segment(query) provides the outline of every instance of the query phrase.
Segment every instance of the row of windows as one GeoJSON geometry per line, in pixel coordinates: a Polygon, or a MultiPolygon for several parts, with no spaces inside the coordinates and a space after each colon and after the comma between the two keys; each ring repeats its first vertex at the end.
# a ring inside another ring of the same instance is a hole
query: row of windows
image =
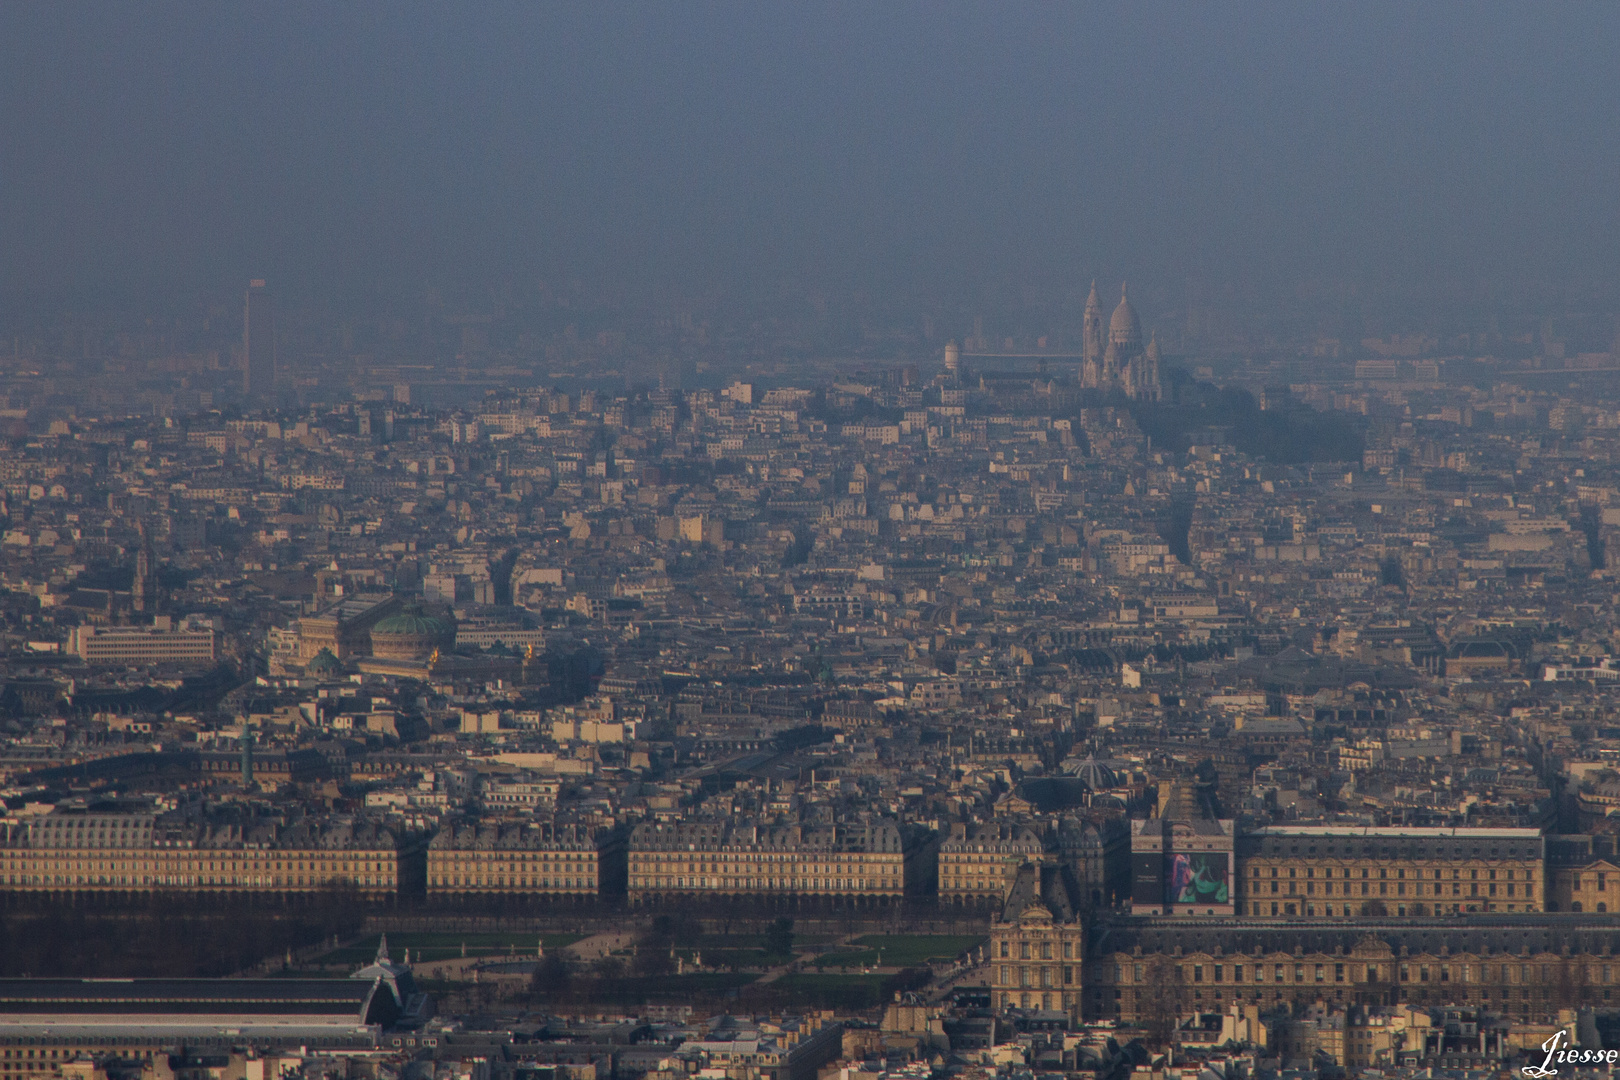
{"type": "MultiPolygon", "coordinates": [[[[1567,966],[1562,964],[1402,962],[1388,965],[1337,962],[1236,964],[1176,964],[1172,969],[1174,982],[1306,984],[1311,983],[1379,982],[1387,974],[1403,982],[1448,982],[1510,984],[1550,984],[1556,976],[1579,984],[1602,985],[1614,983],[1615,965],[1579,963],[1567,966]]],[[[1152,965],[1138,963],[1129,966],[1130,983],[1152,982],[1155,976],[1152,965]]],[[[1126,983],[1127,966],[1114,965],[1115,983],[1126,983]]]]}
{"type": "Polygon", "coordinates": [[[455,871],[468,871],[491,867],[495,870],[506,868],[529,870],[538,870],[543,866],[556,866],[560,869],[566,864],[571,871],[576,865],[581,870],[597,864],[595,858],[558,857],[554,858],[547,856],[543,858],[477,858],[428,858],[428,870],[455,871]]]}
{"type": "Polygon", "coordinates": [[[161,859],[137,861],[112,861],[44,859],[0,861],[0,872],[64,872],[68,871],[107,872],[127,871],[166,872],[301,872],[335,874],[391,872],[396,868],[393,861],[324,864],[297,862],[199,860],[194,859],[161,859]]]}
{"type": "MultiPolygon", "coordinates": [[[[1563,997],[1543,988],[1474,986],[1464,989],[1449,987],[1444,989],[1402,985],[1397,988],[1398,1000],[1457,1004],[1476,999],[1497,1007],[1516,1011],[1521,1018],[1527,1020],[1531,1017],[1529,1002],[1533,999],[1545,1006],[1550,1000],[1563,997]]],[[[1112,991],[1115,1000],[1105,1003],[1094,988],[1093,1004],[1096,1010],[1139,1018],[1146,1010],[1159,1007],[1158,992],[1134,990],[1122,998],[1119,990],[1112,991]],[[1121,1000],[1128,1003],[1122,1009],[1121,1000]]],[[[1227,990],[1213,989],[1208,991],[1211,1001],[1222,1002],[1228,994],[1233,1002],[1247,1000],[1259,1003],[1267,1000],[1279,1003],[1290,997],[1296,997],[1300,991],[1233,988],[1227,990]]],[[[1614,991],[1606,989],[1582,989],[1579,994],[1579,1001],[1611,1001],[1614,991]]],[[[1346,989],[1311,988],[1308,993],[1341,1002],[1346,1000],[1346,989]]],[[[1190,993],[1195,1004],[1204,1000],[1205,990],[1196,988],[1190,993]]],[[[1351,1031],[1351,1041],[1368,1042],[1367,1037],[1351,1031]]]]}
{"type": "Polygon", "coordinates": [[[873,878],[833,877],[778,878],[665,875],[632,877],[632,887],[642,888],[715,889],[731,889],[852,890],[879,890],[894,891],[902,887],[898,881],[873,878]]]}
{"type": "Polygon", "coordinates": [[[103,859],[140,860],[141,868],[156,869],[162,866],[190,865],[197,869],[221,869],[349,872],[359,870],[379,871],[391,867],[397,860],[393,852],[375,854],[363,853],[325,858],[289,856],[280,859],[242,856],[234,858],[210,857],[191,851],[185,853],[142,850],[138,852],[84,857],[56,850],[26,855],[0,853],[0,868],[17,869],[48,863],[49,868],[80,868],[119,867],[124,863],[103,863],[103,859]]]}
{"type": "Polygon", "coordinates": [[[708,866],[723,863],[741,864],[754,863],[797,863],[813,861],[826,866],[841,866],[853,864],[899,864],[898,853],[842,856],[828,856],[820,853],[810,854],[773,854],[769,853],[715,854],[698,855],[690,852],[660,853],[633,850],[629,857],[632,863],[688,863],[701,862],[708,866]]]}
{"type": "MultiPolygon", "coordinates": [[[[1346,896],[1359,895],[1408,896],[1408,881],[1380,881],[1340,882],[1337,895],[1346,896]],[[1374,883],[1377,887],[1375,892],[1370,888],[1374,883]],[[1392,884],[1395,891],[1389,891],[1392,884]]],[[[1256,883],[1255,891],[1261,893],[1266,891],[1264,887],[1269,884],[1269,895],[1283,895],[1282,885],[1286,884],[1286,895],[1317,895],[1317,881],[1305,882],[1270,880],[1256,883]],[[1304,887],[1301,892],[1297,888],[1301,883],[1304,887]]],[[[1462,882],[1411,882],[1413,896],[1450,896],[1459,897],[1464,895],[1462,882]]],[[[1498,884],[1493,882],[1482,883],[1486,892],[1481,892],[1482,882],[1469,882],[1467,896],[1498,896],[1498,884]]],[[[1335,896],[1335,882],[1321,882],[1321,896],[1335,896]]],[[[1520,886],[1512,882],[1503,883],[1504,895],[1510,897],[1517,895],[1520,886]]],[[[1528,898],[1534,895],[1533,884],[1522,883],[1522,895],[1528,898]]]]}
{"type": "Polygon", "coordinates": [[[371,874],[339,875],[322,878],[311,875],[172,874],[146,875],[107,873],[49,873],[45,874],[0,874],[0,884],[23,887],[84,886],[160,887],[169,886],[240,886],[264,888],[320,887],[335,881],[351,881],[355,884],[378,887],[391,887],[397,883],[393,875],[371,874]]]}
{"type": "Polygon", "coordinates": [[[0,875],[29,876],[43,873],[118,874],[196,875],[205,873],[256,874],[272,873],[278,876],[308,875],[312,881],[330,877],[397,872],[397,867],[392,862],[330,864],[325,865],[275,862],[273,866],[269,862],[181,861],[150,862],[61,862],[21,861],[0,863],[0,875]]]}
{"type": "Polygon", "coordinates": [[[595,878],[584,877],[517,876],[472,874],[468,875],[430,875],[429,883],[431,887],[440,888],[461,886],[483,888],[594,888],[596,884],[595,878]]]}
{"type": "Polygon", "coordinates": [[[86,662],[111,661],[139,661],[162,662],[170,660],[195,659],[213,659],[214,651],[210,644],[203,643],[199,645],[165,649],[153,649],[139,646],[129,647],[92,645],[83,652],[86,662]]]}
{"type": "Polygon", "coordinates": [[[1063,985],[1073,985],[1075,981],[1075,970],[1074,966],[1050,967],[999,965],[999,986],[1054,986],[1060,977],[1063,985]]]}
{"type": "Polygon", "coordinates": [[[738,876],[750,874],[829,875],[857,875],[873,877],[900,877],[903,869],[899,863],[889,865],[855,866],[826,865],[801,863],[795,866],[779,866],[759,864],[729,865],[702,864],[696,863],[657,865],[632,863],[629,868],[633,873],[652,874],[701,874],[738,876]]]}
{"type": "MultiPolygon", "coordinates": [[[[1040,959],[1053,959],[1057,943],[1050,940],[1035,941],[1018,941],[1016,947],[1019,959],[1034,959],[1037,953],[1040,959]]],[[[1061,952],[1064,959],[1073,959],[1076,954],[1076,941],[1064,939],[1061,943],[1061,952]]],[[[1005,939],[999,942],[999,957],[1010,958],[1015,944],[1005,939]]]]}
{"type": "MultiPolygon", "coordinates": [[[[1447,902],[1443,900],[1431,904],[1413,903],[1395,903],[1393,911],[1380,900],[1362,901],[1338,905],[1332,904],[1299,903],[1297,896],[1294,903],[1288,900],[1237,904],[1239,915],[1247,908],[1249,914],[1256,916],[1294,916],[1300,914],[1302,907],[1304,916],[1347,917],[1357,916],[1386,917],[1392,915],[1403,918],[1409,915],[1416,917],[1435,915],[1521,910],[1518,904],[1499,905],[1485,900],[1447,902]]],[[[1537,910],[1528,902],[1522,909],[1527,912],[1537,910]]]]}
{"type": "MultiPolygon", "coordinates": [[[[1376,846],[1372,844],[1362,844],[1359,853],[1362,857],[1407,858],[1426,859],[1433,857],[1439,859],[1473,857],[1536,859],[1541,857],[1538,845],[1509,846],[1506,850],[1493,846],[1487,849],[1475,844],[1465,849],[1461,844],[1448,849],[1442,845],[1434,849],[1431,856],[1430,849],[1401,846],[1376,846]]],[[[1358,853],[1353,845],[1347,844],[1341,848],[1336,845],[1324,844],[1320,857],[1354,858],[1358,853]]],[[[1272,842],[1252,849],[1257,854],[1284,856],[1283,844],[1272,842]]],[[[1290,845],[1286,854],[1290,856],[1301,855],[1298,843],[1290,845]]],[[[1318,845],[1307,845],[1306,856],[1318,856],[1318,845]]]]}
{"type": "MultiPolygon", "coordinates": [[[[1403,880],[1408,877],[1407,868],[1396,868],[1393,876],[1388,867],[1378,867],[1376,875],[1371,872],[1373,868],[1367,867],[1353,868],[1345,867],[1340,869],[1338,877],[1348,879],[1353,878],[1368,879],[1375,876],[1379,879],[1390,879],[1403,880]]],[[[1413,868],[1411,876],[1415,879],[1431,877],[1436,880],[1443,879],[1443,869],[1434,867],[1431,874],[1425,873],[1425,868],[1413,868]]],[[[1263,874],[1261,866],[1254,866],[1251,877],[1256,878],[1268,876],[1273,879],[1281,877],[1278,866],[1269,867],[1269,875],[1263,874]]],[[[1518,880],[1521,872],[1514,869],[1502,870],[1503,880],[1518,880]]],[[[1449,876],[1450,880],[1462,880],[1461,868],[1451,868],[1449,876]]],[[[1479,868],[1470,868],[1467,880],[1481,880],[1479,868]]],[[[1303,877],[1309,879],[1317,877],[1316,867],[1306,867],[1303,877]]],[[[1498,869],[1486,869],[1486,880],[1498,880],[1498,869]]],[[[1334,867],[1325,867],[1321,876],[1327,879],[1335,878],[1334,867]]],[[[1297,867],[1289,866],[1285,877],[1292,879],[1299,876],[1297,867]]],[[[1522,873],[1522,880],[1533,880],[1534,873],[1525,869],[1522,873]]],[[[1579,887],[1579,879],[1577,875],[1575,886],[1579,887]]]]}
{"type": "MultiPolygon", "coordinates": [[[[20,1046],[97,1047],[171,1045],[174,1039],[166,1036],[143,1037],[139,1036],[14,1036],[0,1038],[0,1046],[20,1046]]],[[[311,1046],[362,1048],[364,1044],[353,1039],[326,1037],[306,1037],[301,1035],[299,1040],[311,1046]]],[[[187,1045],[238,1046],[242,1041],[239,1036],[219,1036],[197,1035],[186,1038],[187,1045]]],[[[73,1050],[51,1051],[48,1056],[68,1058],[72,1056],[73,1050]]],[[[437,1039],[423,1039],[425,1045],[437,1045],[437,1039]]],[[[47,1051],[39,1050],[38,1057],[47,1057],[47,1051]]],[[[22,1057],[24,1051],[18,1050],[15,1055],[22,1057]]],[[[35,1055],[30,1050],[28,1056],[35,1055]]]]}

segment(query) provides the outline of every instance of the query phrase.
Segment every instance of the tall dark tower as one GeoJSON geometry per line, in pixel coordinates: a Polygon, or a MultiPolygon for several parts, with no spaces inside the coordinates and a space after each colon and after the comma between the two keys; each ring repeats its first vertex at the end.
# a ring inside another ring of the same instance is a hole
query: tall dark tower
{"type": "Polygon", "coordinates": [[[264,279],[253,279],[245,295],[243,342],[243,362],[244,392],[249,401],[264,401],[272,396],[276,372],[276,348],[273,305],[264,279]]]}

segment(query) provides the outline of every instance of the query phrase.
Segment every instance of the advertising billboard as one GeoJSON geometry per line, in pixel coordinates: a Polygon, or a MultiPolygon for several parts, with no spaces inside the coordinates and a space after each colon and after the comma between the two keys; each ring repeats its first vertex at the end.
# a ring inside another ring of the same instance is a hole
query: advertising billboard
{"type": "Polygon", "coordinates": [[[1230,903],[1229,855],[1225,852],[1195,852],[1172,854],[1166,880],[1164,897],[1166,905],[1224,905],[1230,903]]]}
{"type": "Polygon", "coordinates": [[[1165,894],[1164,862],[1160,851],[1134,853],[1132,857],[1133,868],[1132,897],[1133,904],[1150,907],[1157,907],[1165,894]]]}

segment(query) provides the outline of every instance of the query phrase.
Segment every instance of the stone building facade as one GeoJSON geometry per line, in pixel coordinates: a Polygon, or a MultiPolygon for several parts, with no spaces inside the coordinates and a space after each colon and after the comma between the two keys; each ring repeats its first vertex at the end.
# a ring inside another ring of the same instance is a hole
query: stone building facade
{"type": "Polygon", "coordinates": [[[1550,911],[1577,913],[1611,913],[1620,910],[1620,859],[1616,858],[1613,836],[1567,835],[1547,837],[1546,880],[1546,908],[1550,911]]]}
{"type": "Polygon", "coordinates": [[[308,893],[336,887],[351,888],[368,899],[383,899],[419,883],[420,849],[370,820],[343,815],[291,823],[174,820],[150,813],[100,812],[59,809],[0,834],[0,891],[35,893],[243,892],[308,893]]]}
{"type": "Polygon", "coordinates": [[[1026,826],[1006,824],[957,824],[939,847],[939,896],[942,903],[962,905],[989,903],[1002,904],[1021,869],[1027,862],[1040,862],[1044,846],[1034,831],[1026,826]]]}
{"type": "Polygon", "coordinates": [[[1482,915],[1447,922],[1368,920],[1352,925],[1322,919],[1267,926],[1242,921],[1221,926],[1176,920],[1142,920],[1099,926],[1091,935],[1084,981],[1086,1018],[1140,1023],[1157,1014],[1220,1011],[1237,1002],[1270,1008],[1287,1005],[1476,1005],[1510,1017],[1535,1022],[1556,1017],[1559,1010],[1585,1006],[1613,1008],[1620,999],[1620,930],[1604,921],[1482,915]]]}
{"type": "Polygon", "coordinates": [[[1067,867],[1028,865],[1020,869],[1003,912],[992,921],[989,965],[992,1005],[997,1011],[1018,1010],[1066,1013],[1072,1022],[1081,1019],[1082,989],[1086,936],[1074,902],[1077,887],[1067,867]]]}
{"type": "Polygon", "coordinates": [[[889,819],[858,823],[780,826],[736,825],[722,822],[648,823],[637,826],[630,834],[628,858],[629,896],[632,902],[689,897],[749,895],[850,900],[886,901],[931,889],[937,851],[932,835],[889,819]]]}
{"type": "Polygon", "coordinates": [[[1276,826],[1245,832],[1237,842],[1238,913],[1254,917],[1321,916],[1333,918],[1446,915],[1486,912],[1535,912],[1543,909],[1544,842],[1535,829],[1466,829],[1276,826]]]}
{"type": "Polygon", "coordinates": [[[527,822],[483,822],[444,825],[429,845],[427,853],[427,892],[430,897],[458,895],[528,895],[549,894],[596,895],[602,887],[612,851],[605,852],[590,830],[570,825],[557,826],[527,822]]]}

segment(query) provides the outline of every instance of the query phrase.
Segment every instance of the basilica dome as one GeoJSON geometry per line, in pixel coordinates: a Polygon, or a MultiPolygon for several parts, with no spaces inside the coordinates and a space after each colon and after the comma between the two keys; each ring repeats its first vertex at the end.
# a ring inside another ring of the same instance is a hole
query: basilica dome
{"type": "Polygon", "coordinates": [[[1122,286],[1122,298],[1111,316],[1109,334],[1109,341],[1119,345],[1124,356],[1130,356],[1141,350],[1142,340],[1142,332],[1139,319],[1122,286]]]}

